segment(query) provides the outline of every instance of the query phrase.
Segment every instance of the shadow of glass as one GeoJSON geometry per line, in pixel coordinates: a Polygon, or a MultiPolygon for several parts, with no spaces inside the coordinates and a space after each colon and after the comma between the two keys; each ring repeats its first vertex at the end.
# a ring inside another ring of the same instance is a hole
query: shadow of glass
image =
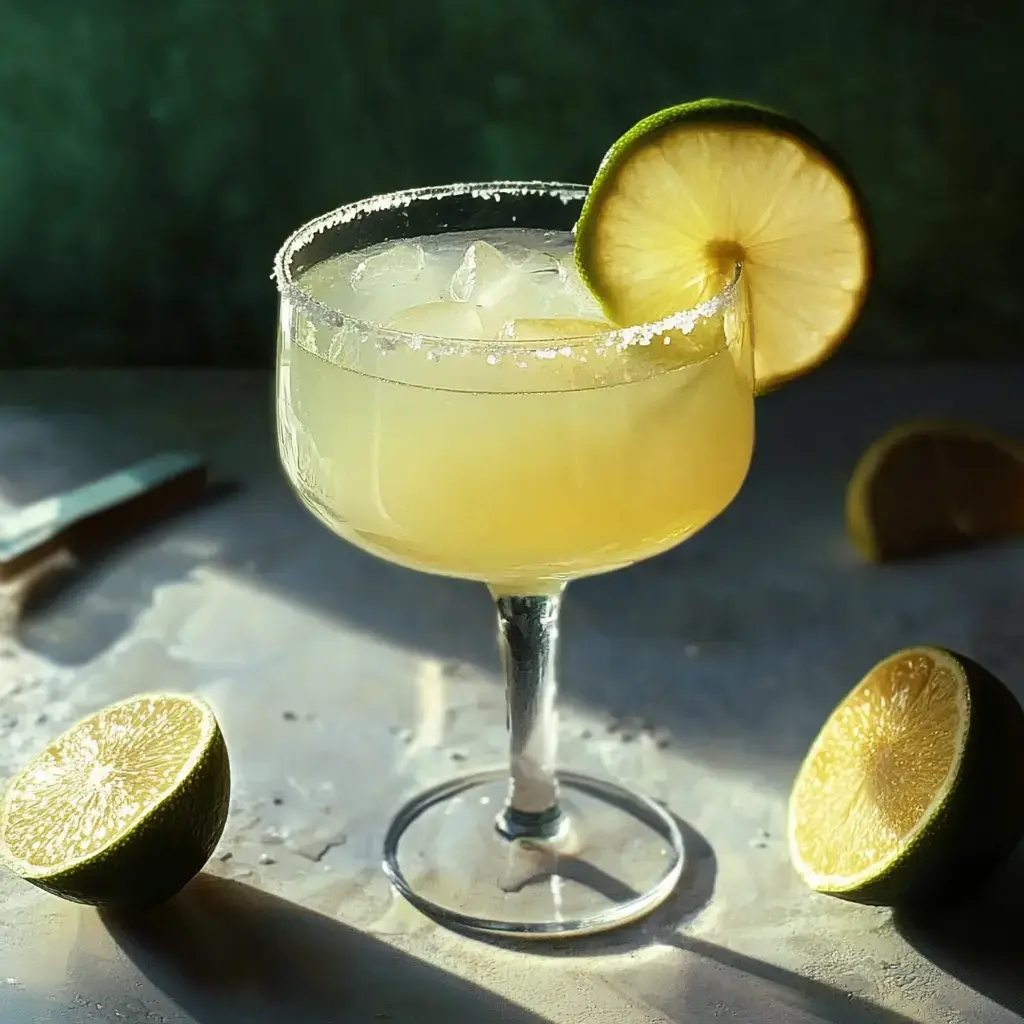
{"type": "Polygon", "coordinates": [[[649,961],[638,961],[631,979],[620,978],[621,986],[673,1020],[684,1022],[710,1019],[709,1014],[762,1024],[817,1024],[916,1024],[907,1017],[852,994],[679,931],[712,901],[718,866],[712,847],[698,831],[676,818],[685,840],[687,858],[683,875],[669,899],[646,918],[631,927],[589,938],[547,942],[517,942],[499,938],[483,940],[490,944],[540,956],[584,960],[670,947],[688,955],[684,966],[674,958],[664,973],[649,961]]]}
{"type": "Polygon", "coordinates": [[[511,1024],[546,1024],[544,1018],[323,915],[241,883],[203,874],[166,906],[142,916],[102,913],[103,922],[115,943],[145,977],[200,1024],[341,1024],[360,1021],[410,1020],[428,1016],[439,1021],[502,1021],[511,1024]]]}
{"type": "Polygon", "coordinates": [[[954,907],[929,909],[894,914],[894,921],[899,932],[912,947],[937,966],[970,987],[1024,1019],[1024,976],[1020,973],[1024,958],[1024,847],[1020,847],[1005,867],[983,891],[954,907]]]}
{"type": "MultiPolygon", "coordinates": [[[[147,980],[198,1024],[345,1024],[352,1022],[425,1020],[551,1024],[546,1018],[311,910],[235,881],[202,874],[174,901],[141,917],[102,913],[103,924],[118,948],[147,980]]],[[[622,959],[600,975],[628,1004],[681,1023],[722,1017],[761,1024],[915,1024],[909,1018],[830,986],[696,938],[667,934],[664,917],[651,940],[663,948],[674,947],[686,957],[622,959]]],[[[589,943],[575,943],[580,954],[595,953],[589,943]]],[[[535,944],[524,949],[549,952],[550,944],[535,944]]],[[[629,952],[620,945],[609,952],[629,952]]]]}
{"type": "MultiPolygon", "coordinates": [[[[693,918],[711,902],[717,876],[717,861],[712,848],[703,835],[687,823],[672,815],[683,836],[685,852],[684,870],[670,896],[650,914],[634,924],[617,930],[588,937],[549,941],[516,940],[502,937],[487,937],[466,933],[470,937],[495,946],[548,957],[589,958],[635,952],[654,946],[669,944],[680,927],[693,918]]],[[[638,895],[629,891],[628,896],[638,895]]]]}
{"type": "Polygon", "coordinates": [[[744,955],[695,937],[676,935],[670,944],[695,958],[674,985],[670,982],[653,988],[660,993],[652,1002],[655,1007],[679,1021],[701,1020],[700,1009],[718,1007],[726,1019],[763,1024],[916,1024],[914,1020],[861,997],[769,963],[744,955]]]}

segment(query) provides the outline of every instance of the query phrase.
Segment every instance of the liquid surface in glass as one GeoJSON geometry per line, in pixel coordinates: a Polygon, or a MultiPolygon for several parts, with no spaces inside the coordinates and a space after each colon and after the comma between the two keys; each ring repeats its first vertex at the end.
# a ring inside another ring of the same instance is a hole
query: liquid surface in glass
{"type": "Polygon", "coordinates": [[[644,346],[603,343],[594,335],[611,327],[573,269],[571,234],[527,229],[433,235],[332,258],[301,273],[296,283],[306,293],[338,312],[424,338],[396,343],[381,329],[329,326],[297,305],[285,304],[282,314],[277,395],[281,455],[289,478],[306,503],[333,531],[373,554],[412,568],[485,582],[505,592],[542,593],[569,579],[619,568],[672,547],[715,518],[737,494],[747,471],[753,447],[753,404],[746,347],[739,338],[726,338],[730,315],[719,312],[698,323],[692,333],[644,346]],[[474,339],[491,345],[445,345],[430,339],[474,339]]]}

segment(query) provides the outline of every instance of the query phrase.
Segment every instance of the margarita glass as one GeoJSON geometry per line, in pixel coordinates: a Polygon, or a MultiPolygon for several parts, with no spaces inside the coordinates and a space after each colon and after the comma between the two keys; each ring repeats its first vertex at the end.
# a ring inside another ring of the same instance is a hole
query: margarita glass
{"type": "Polygon", "coordinates": [[[338,536],[382,558],[411,568],[485,583],[494,597],[507,691],[510,767],[456,778],[418,796],[397,813],[385,839],[384,868],[395,887],[419,908],[455,928],[527,937],[578,935],[613,927],[639,917],[661,902],[678,883],[685,856],[679,827],[669,810],[614,783],[556,768],[555,662],[560,601],[568,581],[634,564],[675,546],[722,512],[738,492],[749,466],[754,439],[752,350],[739,270],[694,307],[654,323],[620,329],[609,323],[574,271],[572,232],[587,191],[582,185],[498,182],[412,190],[360,201],[318,218],[293,233],[277,256],[274,273],[280,292],[277,386],[278,447],[287,476],[303,503],[338,536]]]}

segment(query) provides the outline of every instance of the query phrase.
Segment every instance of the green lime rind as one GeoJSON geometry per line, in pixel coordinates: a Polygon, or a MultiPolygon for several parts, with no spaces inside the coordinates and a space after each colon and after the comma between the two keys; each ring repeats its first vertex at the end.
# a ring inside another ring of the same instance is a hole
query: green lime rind
{"type": "MultiPolygon", "coordinates": [[[[608,192],[615,189],[618,172],[637,150],[658,143],[663,136],[677,127],[754,128],[789,137],[814,154],[842,180],[853,199],[864,240],[864,278],[859,297],[837,337],[841,339],[860,315],[875,272],[875,233],[865,197],[848,165],[831,146],[794,118],[766,106],[747,101],[707,98],[666,108],[640,120],[614,143],[602,159],[584,203],[575,228],[574,261],[578,274],[611,321],[621,323],[628,319],[607,297],[609,291],[594,258],[594,236],[601,206],[608,192]]],[[[788,374],[777,374],[756,389],[758,394],[766,393],[796,377],[802,376],[828,358],[835,348],[835,344],[823,348],[817,360],[801,364],[788,374]]]]}
{"type": "Polygon", "coordinates": [[[968,731],[956,778],[944,800],[938,801],[906,850],[878,876],[851,889],[828,889],[828,894],[852,902],[916,911],[944,908],[964,899],[988,883],[1024,837],[1024,710],[1012,692],[1000,680],[973,659],[946,648],[917,648],[902,652],[935,651],[958,664],[968,684],[968,731]]]}

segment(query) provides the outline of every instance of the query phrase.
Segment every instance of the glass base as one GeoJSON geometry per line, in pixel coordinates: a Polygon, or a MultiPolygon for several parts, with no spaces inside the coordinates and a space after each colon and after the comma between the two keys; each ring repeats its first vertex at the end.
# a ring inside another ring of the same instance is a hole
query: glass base
{"type": "Polygon", "coordinates": [[[564,825],[551,840],[506,839],[495,823],[505,804],[509,786],[507,770],[494,770],[461,777],[424,792],[405,805],[393,821],[385,838],[384,870],[397,891],[437,922],[467,931],[520,938],[559,938],[591,934],[622,926],[646,915],[673,893],[684,866],[683,838],[672,816],[653,801],[614,784],[567,771],[559,774],[564,825]]]}

